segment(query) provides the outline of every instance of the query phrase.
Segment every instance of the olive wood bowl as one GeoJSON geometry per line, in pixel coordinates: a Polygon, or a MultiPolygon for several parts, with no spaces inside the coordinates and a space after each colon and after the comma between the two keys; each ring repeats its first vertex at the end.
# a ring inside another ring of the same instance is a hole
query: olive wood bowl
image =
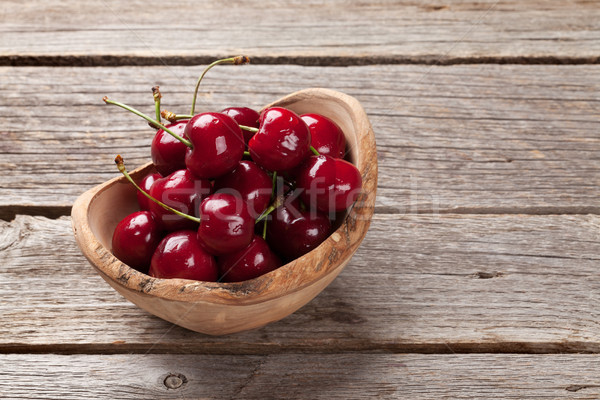
{"type": "MultiPolygon", "coordinates": [[[[206,282],[180,279],[158,279],[139,272],[119,261],[111,252],[112,234],[118,222],[128,214],[138,210],[135,188],[122,177],[114,178],[82,194],[75,202],[72,209],[72,221],[75,238],[84,255],[100,275],[118,292],[141,308],[163,319],[191,330],[212,335],[222,335],[256,328],[283,318],[297,310],[318,295],[344,268],[366,235],[374,209],[377,180],[377,158],[374,134],[366,114],[357,100],[345,94],[325,89],[315,88],[295,92],[267,106],[280,106],[288,108],[299,114],[314,112],[327,116],[339,124],[346,136],[351,160],[358,167],[363,179],[362,190],[357,200],[341,220],[337,229],[314,250],[276,270],[254,279],[237,283],[206,282]]],[[[140,179],[154,168],[151,162],[131,172],[133,179],[140,179]]]]}

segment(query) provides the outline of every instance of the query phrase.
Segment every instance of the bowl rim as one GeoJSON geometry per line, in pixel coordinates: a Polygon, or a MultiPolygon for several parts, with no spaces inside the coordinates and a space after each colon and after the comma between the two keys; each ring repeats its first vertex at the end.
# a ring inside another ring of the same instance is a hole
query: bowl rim
{"type": "MultiPolygon", "coordinates": [[[[358,159],[354,161],[363,179],[363,187],[358,199],[350,208],[339,227],[315,249],[269,273],[247,281],[230,283],[197,281],[184,279],[169,279],[153,278],[126,265],[119,260],[95,237],[89,222],[89,214],[95,199],[115,184],[127,182],[123,176],[113,178],[87,191],[77,198],[72,208],[72,225],[77,242],[84,255],[100,275],[106,280],[139,294],[168,300],[195,303],[207,302],[221,304],[250,305],[275,299],[298,291],[320,280],[344,267],[357,249],[367,232],[374,212],[377,182],[377,159],[375,137],[366,113],[358,101],[349,95],[329,89],[311,88],[291,93],[267,105],[263,109],[274,106],[284,107],[298,102],[317,99],[331,101],[351,110],[352,124],[356,130],[358,149],[358,159]]],[[[150,171],[154,165],[150,162],[132,171],[131,175],[134,179],[150,171]]]]}

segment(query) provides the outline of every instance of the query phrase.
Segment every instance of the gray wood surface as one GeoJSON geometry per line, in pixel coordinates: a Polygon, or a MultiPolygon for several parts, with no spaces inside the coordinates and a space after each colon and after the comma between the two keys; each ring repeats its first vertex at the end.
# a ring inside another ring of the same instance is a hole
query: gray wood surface
{"type": "MultiPolygon", "coordinates": [[[[443,212],[466,213],[598,213],[600,191],[600,155],[599,110],[600,76],[598,66],[509,66],[487,65],[441,67],[413,66],[380,66],[337,68],[253,65],[238,67],[224,67],[211,70],[201,89],[198,110],[219,110],[230,105],[246,105],[257,108],[286,94],[307,87],[328,87],[353,95],[361,101],[371,119],[377,139],[380,171],[377,211],[389,213],[418,213],[443,212]]],[[[0,145],[2,174],[0,178],[0,215],[10,219],[16,213],[37,213],[50,216],[65,215],[76,197],[84,191],[118,174],[112,160],[120,152],[131,168],[150,160],[149,147],[153,132],[141,119],[123,110],[105,104],[100,100],[105,94],[152,114],[153,110],[150,88],[155,83],[162,87],[164,108],[179,112],[188,112],[195,80],[202,67],[40,68],[6,68],[0,68],[0,145]]]]}
{"type": "Polygon", "coordinates": [[[256,356],[166,355],[48,355],[13,354],[0,356],[0,390],[9,390],[13,397],[23,399],[114,399],[118,398],[171,399],[193,398],[212,399],[472,399],[595,399],[600,397],[600,360],[598,355],[521,355],[489,354],[480,355],[368,354],[303,355],[287,354],[256,356]]]}
{"type": "Polygon", "coordinates": [[[111,65],[139,63],[160,65],[178,63],[204,63],[216,57],[246,52],[263,62],[289,62],[311,64],[381,63],[534,62],[542,63],[571,62],[598,62],[600,55],[599,31],[600,9],[595,1],[519,1],[505,0],[425,2],[384,0],[376,2],[322,1],[234,1],[227,4],[214,0],[191,4],[186,1],[162,2],[155,0],[83,2],[75,0],[30,0],[25,7],[19,0],[3,0],[0,18],[0,63],[7,65],[22,64],[72,65],[76,64],[111,65]]]}
{"type": "Polygon", "coordinates": [[[600,399],[600,274],[600,132],[600,7],[597,1],[454,0],[418,2],[409,0],[355,1],[203,1],[198,3],[149,1],[3,0],[0,6],[0,296],[0,399],[77,399],[118,398],[297,399],[474,399],[600,399]],[[194,81],[205,65],[218,57],[244,53],[253,58],[253,66],[214,68],[203,84],[197,110],[215,110],[234,105],[261,106],[291,92],[308,87],[328,87],[356,96],[369,114],[377,137],[380,173],[376,213],[369,234],[344,272],[312,302],[287,318],[254,331],[221,337],[199,335],[157,319],[121,297],[93,271],[75,245],[68,216],[73,200],[86,189],[117,175],[112,159],[120,152],[132,169],[148,161],[152,132],[140,119],[100,102],[105,94],[153,114],[150,86],[161,85],[165,109],[188,112],[194,81]]]}
{"type": "Polygon", "coordinates": [[[228,354],[260,354],[285,351],[312,352],[359,351],[426,352],[598,352],[600,348],[600,311],[597,306],[600,299],[600,282],[597,271],[600,249],[599,216],[461,215],[382,215],[376,215],[369,234],[347,268],[326,290],[301,310],[279,322],[254,331],[222,337],[208,337],[179,328],[152,316],[122,298],[99,277],[80,254],[74,242],[68,217],[53,220],[41,217],[20,216],[12,222],[0,222],[0,292],[0,351],[79,353],[170,352],[228,354]]]}

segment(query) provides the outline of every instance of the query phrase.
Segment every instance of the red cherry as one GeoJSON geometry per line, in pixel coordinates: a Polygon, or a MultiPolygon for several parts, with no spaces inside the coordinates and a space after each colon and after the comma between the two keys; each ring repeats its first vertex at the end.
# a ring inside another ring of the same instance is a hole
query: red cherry
{"type": "Polygon", "coordinates": [[[215,178],[233,170],[242,158],[245,148],[243,135],[239,126],[230,116],[219,113],[204,113],[194,116],[185,127],[185,134],[194,147],[186,151],[185,162],[187,168],[200,178],[215,178]]]}
{"type": "Polygon", "coordinates": [[[248,245],[252,240],[254,228],[254,220],[251,216],[246,205],[240,197],[227,193],[215,193],[203,200],[200,206],[200,225],[198,231],[198,236],[204,249],[211,254],[216,255],[222,255],[242,249],[248,245]]]}
{"type": "Polygon", "coordinates": [[[148,270],[152,256],[161,239],[161,231],[160,226],[153,216],[149,211],[138,211],[127,216],[119,222],[113,233],[112,242],[112,253],[121,261],[131,267],[139,271],[144,272],[148,270]]]}
{"type": "MultiPolygon", "coordinates": [[[[185,161],[186,150],[189,149],[185,144],[175,138],[170,134],[161,129],[156,132],[151,145],[151,157],[156,169],[162,176],[166,176],[177,170],[186,168],[185,161]]],[[[180,137],[184,137],[184,131],[188,121],[186,120],[165,126],[180,137]]]]}
{"type": "MultiPolygon", "coordinates": [[[[148,193],[153,183],[158,179],[163,177],[158,173],[149,173],[140,181],[139,185],[142,189],[148,193]]],[[[150,211],[150,206],[148,205],[152,202],[148,198],[141,193],[142,192],[137,191],[136,193],[139,206],[141,210],[150,211]]]]}
{"type": "Polygon", "coordinates": [[[285,258],[291,260],[299,257],[307,253],[315,248],[329,236],[331,229],[331,223],[327,215],[316,211],[301,210],[299,200],[288,197],[282,206],[278,207],[272,214],[272,219],[268,221],[267,230],[267,240],[272,249],[285,258]]]}
{"type": "Polygon", "coordinates": [[[214,188],[215,192],[230,193],[241,197],[246,203],[252,217],[256,219],[268,206],[270,202],[272,190],[272,180],[267,173],[252,161],[242,160],[234,170],[216,179],[214,183],[214,188]]]}
{"type": "Polygon", "coordinates": [[[332,120],[322,115],[311,113],[301,115],[301,119],[306,123],[310,130],[311,136],[311,145],[317,150],[320,155],[328,155],[334,158],[344,158],[346,145],[346,139],[340,127],[332,120]]]}
{"type": "Polygon", "coordinates": [[[269,171],[283,171],[291,169],[302,162],[310,152],[311,137],[309,129],[299,116],[290,110],[278,107],[266,109],[261,115],[259,129],[250,140],[248,144],[250,154],[255,163],[269,171]]]}
{"type": "Polygon", "coordinates": [[[224,282],[238,282],[255,278],[278,268],[281,266],[281,261],[270,249],[266,241],[259,236],[255,235],[249,245],[245,248],[218,258],[218,263],[220,280],[224,282]]]}
{"type": "Polygon", "coordinates": [[[354,165],[345,160],[324,155],[309,157],[302,166],[297,176],[297,188],[302,190],[300,196],[305,203],[315,207],[319,210],[326,213],[332,213],[344,210],[351,206],[359,195],[362,184],[362,179],[359,171],[354,165]]]}
{"type": "MultiPolygon", "coordinates": [[[[250,108],[246,107],[231,107],[220,111],[224,114],[228,115],[234,119],[238,124],[255,128],[259,128],[260,124],[259,123],[260,114],[256,111],[250,108]]],[[[254,136],[254,132],[243,130],[243,134],[246,145],[250,139],[254,136]]]]}
{"type": "MultiPolygon", "coordinates": [[[[150,189],[149,194],[156,199],[177,210],[194,216],[198,216],[198,209],[202,200],[211,193],[211,186],[209,180],[196,178],[188,169],[182,169],[174,172],[166,177],[156,180],[150,189]]],[[[161,206],[153,202],[149,202],[150,211],[154,214],[167,231],[174,231],[186,229],[196,229],[199,224],[179,216],[165,209],[161,206]]]]}
{"type": "Polygon", "coordinates": [[[168,235],[161,241],[152,257],[149,272],[150,276],[158,278],[176,278],[189,279],[203,281],[216,281],[218,277],[218,270],[216,262],[214,258],[203,250],[198,239],[195,231],[177,231],[168,235]]]}

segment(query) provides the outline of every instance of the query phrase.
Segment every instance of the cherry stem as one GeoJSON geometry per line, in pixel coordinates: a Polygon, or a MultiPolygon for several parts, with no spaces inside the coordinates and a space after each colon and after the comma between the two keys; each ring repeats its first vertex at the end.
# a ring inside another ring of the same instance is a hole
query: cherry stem
{"type": "Polygon", "coordinates": [[[273,198],[275,196],[277,180],[277,171],[275,171],[273,172],[272,181],[272,189],[271,198],[273,198]]]}
{"type": "Polygon", "coordinates": [[[272,202],[270,206],[256,219],[255,224],[256,224],[264,219],[272,212],[283,204],[285,198],[282,194],[281,196],[277,196],[274,202],[272,202]]]}
{"type": "Polygon", "coordinates": [[[125,109],[141,117],[156,127],[163,130],[171,135],[183,143],[188,147],[193,148],[193,146],[191,142],[181,137],[170,130],[160,123],[156,121],[148,116],[133,108],[122,103],[108,99],[106,96],[102,99],[105,103],[115,105],[125,109]]]}
{"type": "Polygon", "coordinates": [[[316,156],[320,156],[320,154],[311,144],[310,149],[310,151],[316,156]]]}
{"type": "Polygon", "coordinates": [[[172,212],[182,217],[198,223],[200,223],[200,218],[194,217],[187,214],[181,212],[163,203],[153,197],[140,187],[131,177],[127,171],[125,167],[123,158],[119,155],[116,155],[115,162],[119,170],[125,177],[128,181],[134,185],[134,187],[150,200],[158,204],[167,210],[172,212]]]}
{"type": "Polygon", "coordinates": [[[190,114],[194,116],[195,110],[195,106],[198,92],[200,84],[205,74],[212,68],[217,65],[222,64],[232,64],[237,65],[246,64],[250,62],[249,58],[245,56],[237,56],[235,57],[227,58],[214,61],[214,62],[207,66],[203,72],[200,76],[196,84],[190,114]]]}
{"type": "Polygon", "coordinates": [[[186,119],[190,119],[193,117],[192,115],[180,114],[179,115],[167,110],[163,110],[160,114],[165,119],[172,123],[176,122],[178,120],[186,119]]]}
{"type": "MultiPolygon", "coordinates": [[[[275,196],[276,191],[277,175],[277,171],[274,171],[272,177],[272,188],[271,198],[272,200],[275,196]]],[[[262,234],[262,238],[266,241],[267,227],[268,219],[265,218],[264,221],[262,234]]],[[[275,208],[269,212],[272,212],[276,207],[275,208]]]]}
{"type": "Polygon", "coordinates": [[[244,130],[255,133],[258,132],[259,129],[254,127],[251,127],[243,125],[239,125],[239,127],[243,130],[244,130]]]}
{"type": "Polygon", "coordinates": [[[246,156],[251,156],[250,152],[248,151],[244,151],[243,155],[246,156]]]}
{"type": "Polygon", "coordinates": [[[154,86],[153,88],[152,86],[152,91],[155,104],[155,108],[156,122],[161,123],[161,117],[160,106],[161,102],[162,94],[160,93],[159,86],[154,86]]]}

